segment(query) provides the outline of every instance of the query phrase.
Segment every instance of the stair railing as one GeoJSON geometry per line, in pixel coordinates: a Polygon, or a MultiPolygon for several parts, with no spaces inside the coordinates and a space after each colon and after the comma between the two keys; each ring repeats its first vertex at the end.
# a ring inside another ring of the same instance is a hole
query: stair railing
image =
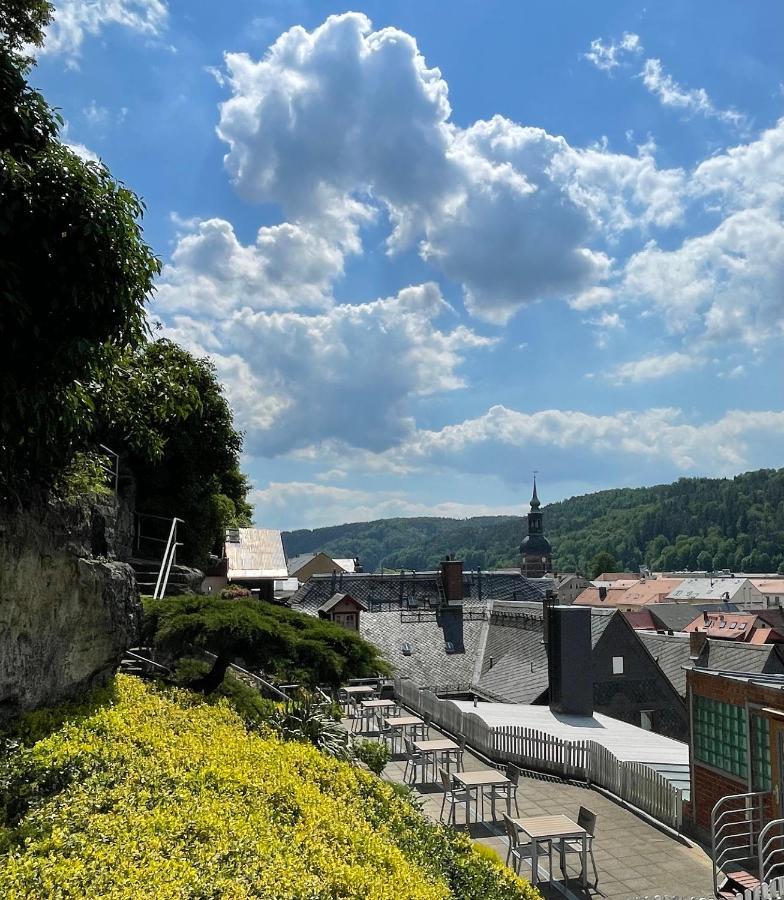
{"type": "Polygon", "coordinates": [[[182,544],[177,541],[177,529],[178,523],[183,523],[184,520],[174,517],[171,526],[163,558],[156,582],[153,598],[158,599],[162,598],[165,594],[166,588],[176,552],[176,548],[182,544]]]}
{"type": "Polygon", "coordinates": [[[722,797],[714,806],[711,815],[711,835],[714,891],[719,894],[719,875],[732,863],[739,864],[757,861],[759,839],[763,830],[764,803],[770,792],[750,792],[722,797]]]}
{"type": "Polygon", "coordinates": [[[771,820],[760,832],[758,843],[758,878],[762,884],[772,880],[774,872],[778,869],[777,875],[781,875],[781,871],[784,867],[784,819],[771,820]]]}

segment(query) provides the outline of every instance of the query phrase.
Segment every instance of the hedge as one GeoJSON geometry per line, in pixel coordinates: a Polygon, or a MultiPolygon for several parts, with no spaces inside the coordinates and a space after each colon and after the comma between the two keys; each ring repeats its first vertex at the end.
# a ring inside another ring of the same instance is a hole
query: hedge
{"type": "Polygon", "coordinates": [[[159,900],[263,898],[267,900],[312,900],[343,897],[352,900],[534,900],[541,895],[525,881],[473,849],[468,838],[427,822],[392,786],[350,764],[332,760],[306,744],[280,742],[275,736],[248,732],[239,716],[223,701],[213,706],[181,688],[162,689],[128,676],[118,676],[103,705],[92,705],[31,746],[17,749],[0,769],[0,886],[0,896],[12,900],[27,898],[155,898],[159,900]]]}

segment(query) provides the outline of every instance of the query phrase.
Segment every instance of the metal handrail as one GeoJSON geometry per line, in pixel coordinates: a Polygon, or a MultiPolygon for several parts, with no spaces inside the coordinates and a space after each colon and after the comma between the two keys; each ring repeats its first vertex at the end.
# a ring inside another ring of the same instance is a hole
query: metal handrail
{"type": "Polygon", "coordinates": [[[784,819],[771,820],[761,831],[758,840],[758,859],[759,871],[758,876],[761,883],[769,882],[772,872],[777,868],[784,867],[784,858],[770,865],[770,861],[777,854],[784,853],[784,846],[770,848],[775,842],[784,840],[784,819]],[[771,838],[767,838],[768,833],[774,828],[782,829],[780,834],[774,834],[771,838]]]}
{"type": "Polygon", "coordinates": [[[763,803],[769,792],[765,791],[759,791],[724,796],[714,806],[711,813],[711,833],[714,892],[719,893],[719,873],[726,864],[733,862],[739,863],[756,857],[762,832],[764,812],[763,803]],[[742,804],[734,807],[728,807],[733,802],[742,804]],[[740,818],[729,819],[732,815],[740,818]],[[746,851],[741,854],[735,851],[746,851]],[[739,839],[741,843],[733,843],[739,839]],[[755,825],[757,834],[755,839],[755,825]]]}
{"type": "Polygon", "coordinates": [[[165,594],[166,588],[176,552],[176,548],[183,545],[177,542],[177,525],[185,520],[173,517],[164,555],[158,575],[153,595],[153,599],[161,599],[165,594]]]}

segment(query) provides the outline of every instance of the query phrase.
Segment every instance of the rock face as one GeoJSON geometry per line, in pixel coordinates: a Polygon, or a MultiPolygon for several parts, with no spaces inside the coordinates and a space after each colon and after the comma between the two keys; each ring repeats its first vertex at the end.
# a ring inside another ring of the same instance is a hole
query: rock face
{"type": "Polygon", "coordinates": [[[113,674],[126,649],[137,641],[142,615],[133,569],[124,562],[110,561],[117,514],[111,503],[100,506],[47,506],[31,511],[0,511],[0,723],[25,710],[58,703],[104,683],[113,674]]]}

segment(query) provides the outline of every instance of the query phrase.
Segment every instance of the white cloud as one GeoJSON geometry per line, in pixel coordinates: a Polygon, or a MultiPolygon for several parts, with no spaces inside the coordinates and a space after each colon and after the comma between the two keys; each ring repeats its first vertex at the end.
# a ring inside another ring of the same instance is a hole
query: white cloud
{"type": "Polygon", "coordinates": [[[728,209],[741,209],[753,206],[774,206],[784,204],[784,117],[772,127],[763,131],[756,140],[730,148],[725,152],[704,161],[698,165],[690,182],[691,190],[695,196],[719,195],[728,209]]]}
{"type": "Polygon", "coordinates": [[[652,355],[618,365],[607,373],[608,378],[618,384],[630,382],[635,383],[668,377],[674,374],[694,369],[704,364],[704,360],[697,355],[678,352],[674,352],[667,354],[658,354],[652,355]]]}
{"type": "Polygon", "coordinates": [[[663,464],[675,471],[721,474],[740,471],[745,467],[764,464],[765,448],[776,447],[784,436],[784,411],[729,411],[716,420],[695,424],[687,422],[679,410],[668,408],[618,412],[611,415],[592,415],[577,411],[551,409],[533,413],[526,413],[495,405],[482,416],[435,431],[421,431],[403,447],[388,453],[420,465],[442,462],[455,468],[468,460],[486,465],[492,459],[492,468],[497,471],[503,449],[509,452],[511,465],[518,472],[522,453],[529,458],[547,458],[551,470],[556,464],[557,453],[569,450],[567,466],[571,472],[577,466],[585,473],[592,467],[591,458],[611,472],[622,462],[634,472],[639,483],[641,465],[663,464]],[[580,453],[579,462],[575,462],[575,452],[580,453]]]}
{"type": "Polygon", "coordinates": [[[631,55],[640,54],[643,50],[638,34],[626,32],[618,43],[611,41],[606,42],[600,39],[591,40],[590,50],[583,56],[602,71],[610,71],[620,65],[622,60],[631,55]]]}
{"type": "Polygon", "coordinates": [[[65,146],[86,162],[100,162],[98,155],[82,143],[65,143],[65,146]]]}
{"type": "Polygon", "coordinates": [[[78,59],[85,37],[97,35],[109,26],[119,26],[150,36],[158,35],[167,24],[168,10],[165,0],[59,0],[55,8],[53,21],[46,30],[45,42],[40,54],[64,55],[73,63],[78,59]]]}
{"type": "Polygon", "coordinates": [[[301,527],[317,527],[339,523],[363,521],[402,516],[431,516],[460,518],[474,516],[520,514],[520,505],[512,506],[448,502],[428,504],[414,499],[402,491],[375,490],[369,491],[331,486],[316,483],[295,481],[286,483],[272,482],[265,488],[253,491],[250,498],[256,509],[259,521],[279,523],[282,528],[301,527]]]}
{"type": "Polygon", "coordinates": [[[240,242],[228,221],[217,219],[182,222],[187,230],[179,239],[158,289],[157,304],[160,311],[167,314],[182,310],[209,316],[224,314],[247,305],[255,309],[279,309],[326,306],[330,303],[333,282],[342,274],[345,254],[358,251],[359,247],[356,231],[351,229],[340,234],[323,223],[298,224],[289,222],[260,228],[253,244],[245,245],[240,242]]]}
{"type": "Polygon", "coordinates": [[[226,79],[233,95],[222,105],[218,133],[229,147],[225,162],[240,196],[254,202],[278,202],[289,219],[304,223],[328,214],[353,228],[367,207],[382,207],[394,228],[388,239],[390,253],[418,244],[421,256],[463,286],[469,311],[490,321],[503,322],[521,305],[541,298],[566,296],[588,290],[609,273],[610,259],[596,244],[610,234],[634,227],[671,224],[680,218],[681,170],[658,171],[650,147],[642,147],[637,158],[610,153],[600,147],[581,151],[537,128],[525,128],[499,116],[463,130],[452,124],[447,85],[438,69],[428,67],[411,35],[389,27],[375,32],[364,14],[333,15],[311,33],[298,26],[281,35],[264,58],[255,62],[248,54],[226,54],[226,79]]]}
{"type": "Polygon", "coordinates": [[[682,110],[693,115],[697,114],[736,126],[745,126],[745,117],[736,110],[717,108],[704,88],[685,88],[664,71],[661,61],[656,58],[650,58],[645,60],[641,74],[642,81],[646,88],[657,97],[664,106],[682,110]]]}
{"type": "Polygon", "coordinates": [[[662,315],[669,330],[674,333],[684,333],[696,327],[699,338],[710,341],[723,340],[758,346],[784,334],[784,223],[774,210],[759,208],[732,213],[708,234],[686,239],[676,250],[664,250],[653,241],[628,261],[616,293],[619,298],[653,305],[662,315]]]}
{"type": "Polygon", "coordinates": [[[332,440],[377,452],[403,440],[414,431],[413,402],[418,397],[460,389],[464,384],[458,370],[467,351],[489,347],[493,341],[461,326],[450,331],[440,330],[436,321],[445,313],[452,314],[435,284],[426,284],[402,289],[396,296],[356,305],[337,305],[313,316],[294,311],[272,312],[243,306],[212,320],[200,322],[185,316],[174,316],[166,333],[198,352],[209,352],[216,363],[242,427],[248,429],[247,451],[270,456],[332,440]]]}

